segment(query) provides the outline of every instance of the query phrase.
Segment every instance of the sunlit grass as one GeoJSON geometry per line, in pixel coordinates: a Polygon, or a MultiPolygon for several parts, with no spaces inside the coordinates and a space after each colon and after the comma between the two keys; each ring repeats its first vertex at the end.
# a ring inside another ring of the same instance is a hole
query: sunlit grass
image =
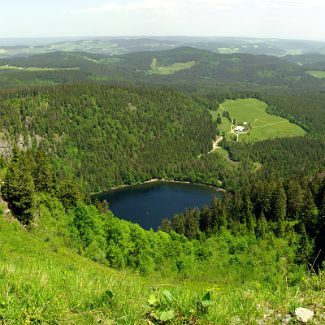
{"type": "Polygon", "coordinates": [[[28,71],[66,71],[72,71],[79,70],[79,68],[53,68],[29,67],[22,67],[7,65],[2,65],[1,67],[0,65],[0,70],[9,70],[28,71]]]}
{"type": "Polygon", "coordinates": [[[195,61],[183,62],[179,62],[166,66],[159,66],[156,58],[154,58],[150,67],[149,73],[152,74],[166,75],[170,75],[180,71],[189,69],[193,67],[196,63],[195,61]]]}
{"type": "Polygon", "coordinates": [[[319,79],[321,79],[325,78],[325,71],[316,70],[312,70],[310,71],[306,71],[306,73],[310,75],[319,79]]]}
{"type": "MultiPolygon", "coordinates": [[[[225,110],[229,112],[231,117],[236,119],[236,123],[240,125],[245,122],[250,124],[250,129],[246,132],[239,135],[239,141],[254,142],[279,137],[303,136],[306,132],[300,127],[281,117],[272,115],[266,112],[267,104],[256,99],[248,98],[249,99],[227,100],[220,106],[221,110],[225,110]]],[[[226,129],[230,129],[228,125],[225,125],[226,129]]]]}

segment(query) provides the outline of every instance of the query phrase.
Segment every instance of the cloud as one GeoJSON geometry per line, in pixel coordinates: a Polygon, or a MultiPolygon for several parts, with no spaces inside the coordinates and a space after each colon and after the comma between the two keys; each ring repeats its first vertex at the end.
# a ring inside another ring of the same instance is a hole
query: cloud
{"type": "Polygon", "coordinates": [[[266,0],[262,1],[258,1],[256,2],[260,5],[259,6],[271,8],[275,8],[302,9],[306,9],[316,7],[324,7],[325,4],[323,0],[266,0]]]}
{"type": "Polygon", "coordinates": [[[94,14],[114,12],[121,11],[127,11],[131,12],[138,11],[147,11],[170,10],[183,10],[192,9],[196,10],[207,9],[213,10],[218,9],[228,9],[237,3],[242,1],[238,0],[133,0],[123,3],[119,2],[116,0],[101,6],[90,7],[82,9],[77,10],[73,13],[82,14],[94,14]]]}
{"type": "Polygon", "coordinates": [[[103,5],[96,6],[80,9],[73,12],[76,14],[96,14],[116,12],[135,12],[154,11],[159,12],[172,11],[176,12],[191,11],[200,11],[204,10],[208,12],[215,10],[220,10],[240,8],[245,7],[245,8],[252,7],[258,8],[291,9],[305,9],[325,6],[325,0],[126,0],[126,2],[122,2],[121,0],[113,0],[103,5]]]}

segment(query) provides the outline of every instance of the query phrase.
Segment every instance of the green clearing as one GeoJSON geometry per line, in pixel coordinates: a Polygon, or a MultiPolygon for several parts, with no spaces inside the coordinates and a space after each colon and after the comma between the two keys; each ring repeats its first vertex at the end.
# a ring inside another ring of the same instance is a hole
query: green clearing
{"type": "MultiPolygon", "coordinates": [[[[218,130],[220,130],[222,132],[227,133],[231,131],[231,127],[232,125],[230,121],[226,118],[221,116],[222,122],[219,126],[218,124],[218,130]]],[[[216,121],[220,113],[220,112],[213,110],[209,110],[209,111],[212,116],[213,121],[216,121]]]]}
{"type": "Polygon", "coordinates": [[[117,63],[121,61],[121,60],[122,59],[118,58],[110,57],[112,58],[107,58],[96,60],[95,61],[96,63],[105,65],[109,65],[117,63]]]}
{"type": "Polygon", "coordinates": [[[193,67],[196,63],[195,61],[181,62],[175,63],[171,65],[165,66],[158,66],[158,63],[156,58],[154,58],[151,63],[149,72],[150,74],[169,75],[173,74],[180,71],[189,69],[193,67]]]}
{"type": "MultiPolygon", "coordinates": [[[[229,112],[231,117],[236,119],[237,123],[240,125],[244,122],[251,124],[251,128],[247,133],[239,134],[239,141],[253,142],[280,137],[302,136],[306,133],[302,128],[295,124],[294,124],[283,118],[266,113],[267,104],[256,99],[250,98],[249,99],[227,100],[220,106],[221,109],[229,112]]],[[[223,131],[228,128],[227,134],[231,135],[230,123],[227,119],[226,125],[221,125],[219,129],[223,131]]]]}
{"type": "Polygon", "coordinates": [[[10,70],[29,71],[67,71],[72,71],[79,70],[79,68],[49,68],[31,67],[22,67],[6,65],[2,65],[1,67],[0,65],[0,70],[10,70]]]}
{"type": "Polygon", "coordinates": [[[217,51],[218,53],[223,54],[233,54],[238,52],[239,50],[239,48],[218,48],[217,51]]]}
{"type": "Polygon", "coordinates": [[[228,151],[221,147],[218,147],[215,151],[215,153],[217,153],[221,155],[223,157],[227,159],[229,158],[229,154],[228,151]]]}
{"type": "Polygon", "coordinates": [[[306,71],[306,73],[310,75],[319,79],[321,79],[325,78],[325,71],[317,70],[309,70],[311,71],[306,71]]]}

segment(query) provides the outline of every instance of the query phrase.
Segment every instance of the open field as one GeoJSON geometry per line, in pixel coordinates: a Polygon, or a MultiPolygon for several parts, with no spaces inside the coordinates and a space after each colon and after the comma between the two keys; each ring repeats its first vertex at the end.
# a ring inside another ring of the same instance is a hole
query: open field
{"type": "Polygon", "coordinates": [[[180,71],[189,69],[193,67],[196,63],[195,61],[183,62],[174,63],[174,64],[167,66],[158,66],[158,63],[156,58],[154,58],[151,63],[149,73],[151,74],[170,75],[180,71]]]}
{"type": "MultiPolygon", "coordinates": [[[[247,133],[239,134],[239,141],[253,142],[279,137],[302,136],[306,133],[302,128],[294,124],[283,118],[277,116],[271,115],[266,112],[267,104],[256,99],[241,99],[237,100],[226,100],[220,107],[221,109],[229,112],[231,117],[236,119],[237,123],[240,125],[244,122],[251,124],[251,128],[247,133]]],[[[229,122],[228,119],[225,126],[221,125],[221,130],[224,131],[224,126],[228,129],[227,133],[231,136],[231,130],[229,127],[229,122]]],[[[222,121],[226,120],[224,117],[222,121]]]]}
{"type": "Polygon", "coordinates": [[[1,67],[0,65],[0,70],[10,70],[29,71],[68,71],[79,70],[79,68],[49,68],[31,67],[22,67],[6,65],[2,65],[1,67]]]}
{"type": "Polygon", "coordinates": [[[313,71],[306,71],[306,73],[310,75],[319,79],[321,79],[325,78],[325,71],[315,70],[311,70],[313,71]]]}
{"type": "Polygon", "coordinates": [[[121,59],[119,58],[110,57],[106,58],[97,60],[95,60],[95,63],[101,64],[108,65],[120,62],[121,59]]]}

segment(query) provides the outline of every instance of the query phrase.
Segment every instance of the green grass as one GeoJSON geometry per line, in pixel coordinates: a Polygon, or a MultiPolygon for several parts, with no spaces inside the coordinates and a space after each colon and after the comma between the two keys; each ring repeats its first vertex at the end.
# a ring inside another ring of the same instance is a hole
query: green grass
{"type": "Polygon", "coordinates": [[[6,65],[2,65],[1,67],[0,65],[0,70],[10,70],[29,71],[68,71],[79,70],[79,68],[49,68],[31,67],[22,67],[6,65]]]}
{"type": "MultiPolygon", "coordinates": [[[[239,141],[254,142],[279,137],[303,136],[306,132],[300,127],[283,118],[266,113],[267,104],[256,99],[240,99],[238,100],[226,100],[220,107],[221,109],[229,112],[231,117],[236,119],[236,121],[241,123],[245,122],[250,123],[251,129],[248,133],[240,134],[239,137],[239,141]]],[[[220,126],[229,130],[229,125],[220,126]]],[[[228,134],[228,136],[233,136],[232,134],[228,134]]]]}
{"type": "Polygon", "coordinates": [[[157,60],[158,59],[154,58],[151,63],[149,73],[151,74],[168,75],[175,74],[175,73],[180,71],[189,69],[193,67],[196,63],[195,61],[183,62],[174,63],[174,64],[166,66],[158,66],[157,60]]]}
{"type": "MultiPolygon", "coordinates": [[[[272,311],[271,322],[277,314],[283,319],[295,306],[303,306],[321,310],[325,299],[322,275],[307,278],[299,283],[300,271],[294,273],[287,261],[288,255],[292,254],[291,250],[283,240],[276,240],[256,242],[249,238],[236,238],[227,234],[209,239],[207,243],[213,254],[211,258],[200,265],[186,278],[163,278],[155,274],[144,277],[127,270],[118,271],[94,262],[77,254],[66,246],[67,240],[58,236],[65,228],[64,223],[52,220],[52,225],[49,216],[41,215],[40,222],[44,222],[43,227],[39,226],[29,232],[16,221],[0,217],[0,318],[2,324],[95,324],[99,323],[112,324],[146,324],[152,317],[147,313],[155,308],[148,304],[149,296],[164,299],[167,289],[173,297],[172,301],[165,302],[165,310],[173,310],[177,316],[168,324],[190,323],[195,318],[198,324],[229,324],[233,323],[254,324],[272,311]],[[211,292],[212,304],[208,309],[194,312],[206,292],[211,292]],[[227,253],[231,248],[232,254],[227,253]]],[[[314,324],[319,324],[321,313],[317,313],[314,324]]]]}
{"type": "Polygon", "coordinates": [[[218,148],[214,151],[219,154],[225,158],[227,159],[229,158],[229,154],[228,151],[221,147],[218,148]]]}
{"type": "Polygon", "coordinates": [[[110,57],[108,58],[101,59],[99,60],[95,60],[96,63],[105,65],[109,65],[117,63],[121,61],[121,59],[119,58],[110,57]]]}
{"type": "MultiPolygon", "coordinates": [[[[218,125],[218,131],[219,129],[222,133],[223,132],[227,133],[231,131],[231,123],[227,118],[223,117],[222,118],[222,124],[218,125]]],[[[220,111],[210,110],[209,111],[212,117],[212,120],[215,121],[217,120],[219,114],[221,114],[221,112],[220,111]]]]}
{"type": "Polygon", "coordinates": [[[325,71],[316,70],[312,70],[310,71],[306,71],[306,73],[310,75],[319,79],[321,79],[325,78],[325,71]]]}
{"type": "Polygon", "coordinates": [[[218,48],[217,51],[218,53],[223,54],[230,54],[237,53],[239,50],[239,48],[218,48]]]}

